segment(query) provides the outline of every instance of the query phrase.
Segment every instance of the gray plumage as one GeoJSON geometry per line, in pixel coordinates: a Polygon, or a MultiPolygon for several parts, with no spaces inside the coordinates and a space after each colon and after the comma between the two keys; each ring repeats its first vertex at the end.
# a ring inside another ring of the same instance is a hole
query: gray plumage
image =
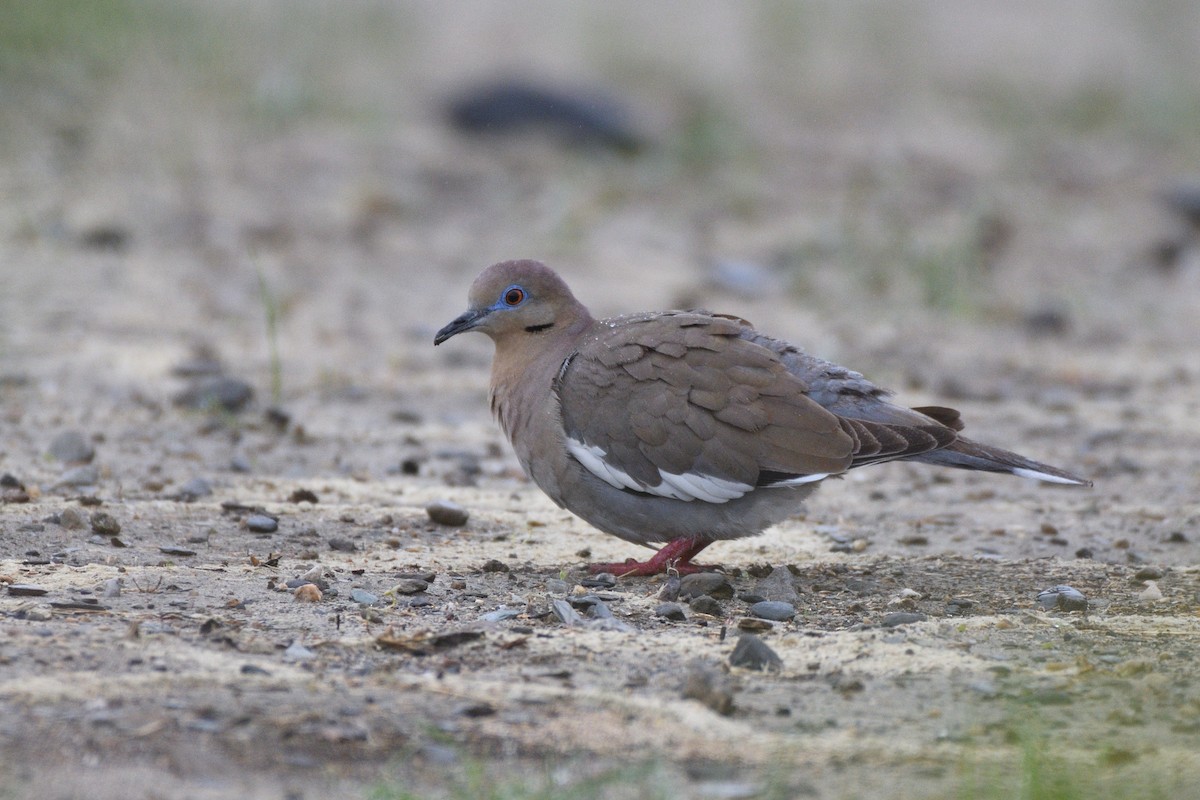
{"type": "Polygon", "coordinates": [[[689,559],[713,541],[754,535],[789,516],[823,479],[866,464],[904,459],[951,467],[1009,473],[1056,483],[1087,485],[1087,480],[1001,449],[977,444],[959,434],[963,426],[956,410],[938,407],[908,409],[888,402],[889,393],[852,371],[807,354],[792,345],[767,337],[739,318],[702,311],[653,312],[595,321],[555,272],[536,261],[508,261],[488,267],[471,286],[468,311],[437,333],[435,345],[469,329],[485,332],[496,342],[490,395],[492,408],[527,473],[554,501],[605,532],[637,544],[667,543],[650,561],[592,566],[625,574],[650,574],[672,566],[684,573],[700,568],[689,559]]]}

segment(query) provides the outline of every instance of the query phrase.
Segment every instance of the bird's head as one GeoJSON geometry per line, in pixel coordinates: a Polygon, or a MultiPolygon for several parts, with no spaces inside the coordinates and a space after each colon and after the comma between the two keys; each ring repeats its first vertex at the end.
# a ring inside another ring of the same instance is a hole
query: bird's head
{"type": "Polygon", "coordinates": [[[551,269],[538,261],[528,260],[515,260],[494,264],[479,275],[469,290],[467,310],[436,333],[434,341],[437,345],[460,333],[474,330],[485,333],[498,343],[560,331],[582,321],[590,321],[587,311],[575,298],[563,280],[551,269]]]}

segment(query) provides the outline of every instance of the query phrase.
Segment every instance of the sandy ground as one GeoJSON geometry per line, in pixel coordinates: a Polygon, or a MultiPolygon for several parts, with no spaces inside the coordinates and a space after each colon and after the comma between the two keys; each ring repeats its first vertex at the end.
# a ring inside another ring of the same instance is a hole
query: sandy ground
{"type": "Polygon", "coordinates": [[[478,4],[471,13],[367,3],[351,8],[265,3],[252,10],[164,4],[135,24],[92,24],[101,41],[14,71],[0,125],[0,473],[12,476],[0,504],[0,584],[39,586],[43,595],[0,590],[0,797],[402,797],[1184,797],[1200,783],[1200,422],[1200,255],[1158,193],[1195,175],[1200,63],[1182,34],[1200,22],[1188,4],[1157,3],[1135,19],[1119,5],[1039,7],[910,5],[890,12],[781,4],[478,4]],[[585,562],[646,555],[557,509],[526,480],[486,411],[488,342],[464,336],[434,351],[431,333],[462,310],[470,278],[491,261],[523,255],[550,260],[598,315],[695,304],[730,312],[897,389],[903,402],[959,407],[972,435],[1093,476],[1095,488],[1074,490],[899,464],[865,469],[828,485],[792,520],[757,538],[714,545],[705,556],[725,566],[735,595],[677,622],[654,615],[663,578],[584,588],[585,562]],[[439,100],[473,78],[515,73],[607,88],[625,100],[653,145],[637,157],[573,149],[547,137],[479,141],[447,129],[439,100]],[[199,348],[257,392],[240,413],[208,414],[174,404],[199,348]],[[749,623],[746,596],[780,566],[798,593],[792,622],[749,623]],[[766,673],[728,666],[738,634],[749,625],[777,653],[783,668],[766,673]],[[78,486],[50,446],[74,429],[94,448],[94,477],[78,486]],[[596,593],[621,624],[564,624],[553,601],[596,593]],[[1038,592],[1065,583],[1089,598],[1088,612],[1042,609],[1038,592]],[[445,498],[470,511],[463,527],[433,524],[424,507],[445,498]],[[319,602],[299,602],[285,583],[307,572],[326,586],[319,602]],[[272,534],[246,527],[256,509],[279,518],[272,534]],[[722,278],[721,262],[754,264],[747,280],[722,278]],[[391,591],[413,575],[433,576],[423,593],[391,591]],[[179,492],[198,477],[213,491],[190,501],[179,492]],[[109,514],[120,528],[93,531],[95,513],[109,514]]]}

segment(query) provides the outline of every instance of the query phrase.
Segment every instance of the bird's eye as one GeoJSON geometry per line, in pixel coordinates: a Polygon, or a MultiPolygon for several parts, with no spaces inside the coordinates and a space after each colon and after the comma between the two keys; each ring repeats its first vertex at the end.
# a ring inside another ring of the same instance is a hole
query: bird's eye
{"type": "Polygon", "coordinates": [[[504,293],[503,300],[507,306],[518,306],[525,298],[525,291],[519,287],[511,287],[504,293]]]}

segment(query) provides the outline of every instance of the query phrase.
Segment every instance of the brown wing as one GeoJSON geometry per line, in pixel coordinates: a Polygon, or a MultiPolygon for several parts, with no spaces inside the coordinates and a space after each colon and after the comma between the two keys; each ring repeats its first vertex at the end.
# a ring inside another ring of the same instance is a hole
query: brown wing
{"type": "Polygon", "coordinates": [[[743,337],[745,322],[701,313],[682,312],[620,318],[601,323],[599,335],[585,342],[565,364],[556,386],[567,438],[589,449],[586,458],[596,457],[646,488],[661,485],[663,473],[706,477],[750,487],[768,485],[815,475],[837,474],[859,464],[930,450],[944,444],[938,436],[921,428],[842,419],[809,398],[805,383],[786,368],[775,352],[743,337]]]}

